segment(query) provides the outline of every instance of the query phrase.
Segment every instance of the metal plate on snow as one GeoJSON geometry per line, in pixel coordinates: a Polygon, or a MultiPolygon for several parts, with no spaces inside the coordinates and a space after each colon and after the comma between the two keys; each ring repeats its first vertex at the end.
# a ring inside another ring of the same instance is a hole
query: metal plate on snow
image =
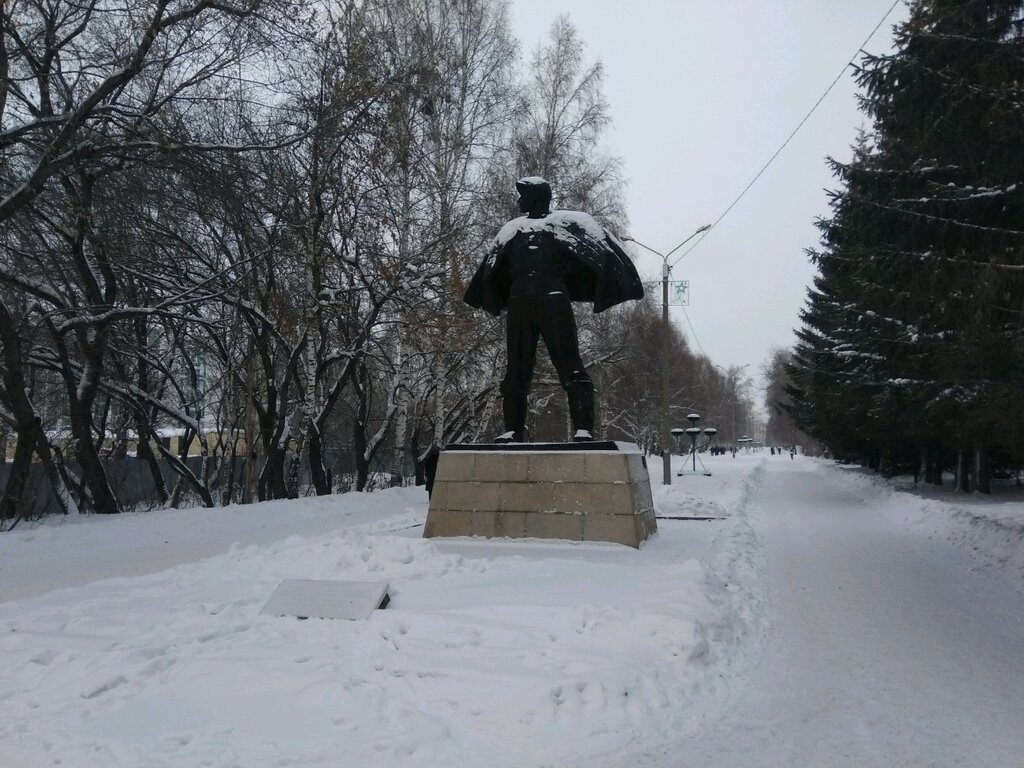
{"type": "Polygon", "coordinates": [[[261,614],[279,616],[294,616],[300,618],[315,618],[361,620],[369,618],[376,609],[385,607],[390,600],[387,592],[389,585],[385,582],[367,582],[320,580],[284,579],[262,609],[261,614]]]}

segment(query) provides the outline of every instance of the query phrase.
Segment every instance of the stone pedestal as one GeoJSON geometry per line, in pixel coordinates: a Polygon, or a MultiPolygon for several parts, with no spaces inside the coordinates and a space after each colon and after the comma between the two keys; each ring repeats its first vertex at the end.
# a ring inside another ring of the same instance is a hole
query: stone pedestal
{"type": "Polygon", "coordinates": [[[451,445],[440,455],[423,536],[464,536],[559,539],[614,542],[636,547],[657,530],[645,455],[632,443],[599,443],[573,444],[451,445]]]}

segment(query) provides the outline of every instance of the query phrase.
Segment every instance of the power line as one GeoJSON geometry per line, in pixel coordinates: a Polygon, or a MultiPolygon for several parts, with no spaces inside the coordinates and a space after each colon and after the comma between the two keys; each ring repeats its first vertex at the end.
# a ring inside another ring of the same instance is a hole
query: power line
{"type": "Polygon", "coordinates": [[[697,240],[672,263],[672,268],[702,242],[707,236],[739,202],[765,172],[795,136],[837,84],[846,72],[849,67],[854,66],[857,57],[863,50],[902,0],[895,0],[858,49],[844,66],[821,96],[785,140],[740,193],[725,210],[697,240]]]}
{"type": "Polygon", "coordinates": [[[693,337],[703,357],[708,357],[698,337],[687,312],[683,305],[682,309],[693,337]]]}

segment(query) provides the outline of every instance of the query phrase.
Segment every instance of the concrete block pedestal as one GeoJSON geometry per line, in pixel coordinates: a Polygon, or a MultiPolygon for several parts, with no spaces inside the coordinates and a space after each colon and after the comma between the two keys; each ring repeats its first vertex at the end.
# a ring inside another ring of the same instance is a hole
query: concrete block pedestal
{"type": "Polygon", "coordinates": [[[657,530],[645,456],[634,443],[603,442],[586,444],[450,445],[439,457],[424,533],[424,537],[461,536],[564,539],[576,541],[607,541],[637,547],[657,530]]]}

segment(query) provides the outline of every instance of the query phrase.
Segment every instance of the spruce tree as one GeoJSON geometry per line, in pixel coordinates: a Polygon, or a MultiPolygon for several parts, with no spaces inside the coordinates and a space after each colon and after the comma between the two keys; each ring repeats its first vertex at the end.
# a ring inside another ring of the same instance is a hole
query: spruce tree
{"type": "Polygon", "coordinates": [[[843,188],[834,196],[832,218],[822,223],[822,249],[813,254],[821,273],[809,299],[793,374],[797,415],[822,440],[868,454],[881,442],[892,454],[918,450],[933,458],[953,451],[961,457],[958,479],[966,489],[968,455],[973,458],[979,487],[987,491],[989,458],[994,451],[1006,461],[1019,461],[1021,448],[1022,318],[1024,239],[1021,225],[1024,202],[1024,31],[1021,0],[916,0],[906,22],[897,28],[895,52],[886,56],[866,56],[856,76],[863,89],[862,108],[873,118],[873,131],[848,164],[832,163],[843,188]],[[845,421],[840,410],[853,404],[845,421]],[[823,367],[832,373],[824,386],[823,367]],[[848,421],[864,419],[855,430],[848,421]]]}

